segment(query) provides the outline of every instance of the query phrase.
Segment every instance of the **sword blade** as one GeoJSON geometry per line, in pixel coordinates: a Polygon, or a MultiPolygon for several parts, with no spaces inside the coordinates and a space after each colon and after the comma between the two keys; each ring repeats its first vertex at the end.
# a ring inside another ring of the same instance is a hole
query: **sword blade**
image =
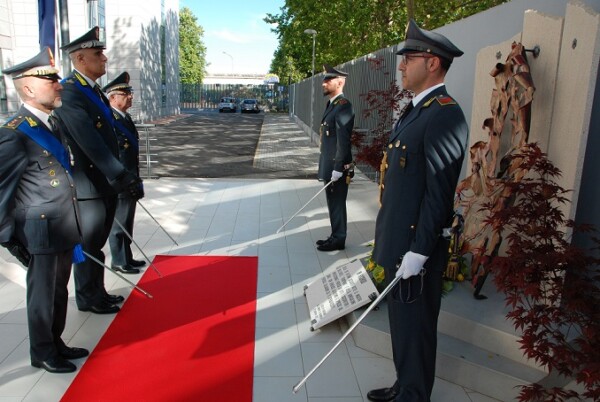
{"type": "Polygon", "coordinates": [[[345,339],[360,323],[372,309],[376,307],[379,303],[399,281],[402,277],[395,277],[394,279],[382,292],[369,306],[361,315],[358,319],[346,332],[340,339],[331,349],[315,366],[300,382],[293,387],[293,393],[297,393],[301,387],[308,379],[325,361],[345,339]]]}
{"type": "Polygon", "coordinates": [[[131,235],[118,220],[117,218],[114,218],[114,220],[123,231],[130,240],[132,241],[142,254],[149,264],[154,270],[161,279],[163,276],[161,273],[153,263],[148,257],[143,250],[133,238],[131,235]]]}
{"type": "Polygon", "coordinates": [[[164,228],[144,206],[139,200],[137,202],[142,208],[160,228],[170,239],[175,245],[179,246],[179,245],[176,241],[164,228]]]}
{"type": "Polygon", "coordinates": [[[129,284],[134,288],[139,291],[146,296],[151,299],[153,299],[153,296],[149,293],[138,286],[134,283],[127,279],[122,275],[105,264],[104,263],[88,253],[84,251],[83,250],[84,255],[85,255],[93,261],[107,269],[112,272],[123,280],[129,284]]]}
{"type": "Polygon", "coordinates": [[[330,185],[335,181],[330,181],[321,189],[307,202],[294,214],[275,232],[278,233],[295,217],[322,192],[330,185]]]}

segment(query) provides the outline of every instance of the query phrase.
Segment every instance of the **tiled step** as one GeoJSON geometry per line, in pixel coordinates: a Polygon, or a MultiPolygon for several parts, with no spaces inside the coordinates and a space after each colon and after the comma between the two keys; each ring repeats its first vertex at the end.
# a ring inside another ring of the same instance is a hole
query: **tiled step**
{"type": "MultiPolygon", "coordinates": [[[[504,323],[504,313],[497,311],[499,307],[490,294],[491,302],[486,305],[472,299],[466,286],[466,293],[460,289],[450,297],[463,300],[443,300],[438,326],[438,346],[436,368],[436,376],[496,399],[504,401],[515,401],[519,392],[518,386],[542,380],[548,375],[525,358],[519,348],[516,335],[509,324],[504,323]],[[468,316],[480,307],[487,312],[477,322],[468,316]],[[469,312],[457,311],[456,307],[464,304],[469,307],[469,312]],[[501,314],[495,319],[491,319],[488,314],[501,314]]],[[[353,331],[352,336],[357,346],[374,353],[391,358],[392,354],[388,320],[387,306],[384,301],[378,308],[370,313],[353,331]]],[[[349,325],[353,324],[365,309],[360,309],[346,316],[349,325]]]]}

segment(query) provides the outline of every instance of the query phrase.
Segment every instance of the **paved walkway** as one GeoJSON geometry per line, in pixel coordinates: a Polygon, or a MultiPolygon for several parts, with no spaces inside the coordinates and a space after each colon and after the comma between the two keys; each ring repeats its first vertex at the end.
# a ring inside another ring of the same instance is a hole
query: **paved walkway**
{"type": "Polygon", "coordinates": [[[316,178],[319,155],[319,151],[318,144],[311,142],[309,136],[302,132],[294,122],[287,115],[279,114],[266,114],[255,156],[254,162],[254,166],[258,168],[273,170],[295,171],[304,176],[316,178]]]}
{"type": "MultiPolygon", "coordinates": [[[[303,286],[318,279],[326,271],[366,255],[370,249],[365,245],[372,239],[377,209],[377,185],[359,176],[352,185],[348,202],[349,234],[346,250],[322,254],[315,250],[314,242],[329,235],[329,223],[324,197],[318,197],[279,234],[275,231],[323,186],[317,180],[267,179],[178,179],[166,178],[145,181],[146,198],[142,202],[180,244],[176,246],[139,207],[136,216],[135,238],[151,259],[158,254],[231,255],[258,255],[259,262],[253,402],[364,402],[369,389],[391,385],[395,372],[391,360],[356,347],[351,336],[342,344],[296,395],[291,390],[337,341],[343,333],[337,321],[311,333],[307,306],[303,293],[303,286]]],[[[25,272],[4,249],[0,250],[0,401],[58,401],[77,374],[55,375],[31,367],[29,363],[25,302],[25,272]]],[[[318,151],[285,115],[266,115],[264,127],[256,154],[256,164],[288,163],[296,169],[315,172],[318,151]],[[291,156],[299,156],[295,162],[291,156]]],[[[71,281],[67,325],[63,337],[68,344],[93,349],[111,322],[113,316],[101,316],[78,311],[74,302],[74,289],[71,281]]],[[[488,402],[492,399],[438,378],[432,400],[436,402],[488,402]]],[[[126,283],[111,273],[106,273],[106,287],[113,293],[128,297],[132,290],[126,283]]],[[[141,275],[132,275],[127,278],[137,282],[141,275]]],[[[225,381],[223,402],[227,402],[226,393],[228,385],[225,381]]],[[[86,360],[75,361],[79,368],[86,360]]],[[[135,258],[142,258],[136,249],[135,258]]]]}

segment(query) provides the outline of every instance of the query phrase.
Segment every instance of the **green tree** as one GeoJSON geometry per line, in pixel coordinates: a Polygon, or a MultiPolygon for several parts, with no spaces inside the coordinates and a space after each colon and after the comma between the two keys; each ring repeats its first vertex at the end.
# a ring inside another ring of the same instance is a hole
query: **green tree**
{"type": "Polygon", "coordinates": [[[279,44],[272,61],[270,71],[281,77],[290,77],[294,82],[310,76],[312,59],[312,36],[304,33],[305,28],[317,30],[315,67],[318,71],[323,63],[336,65],[393,45],[404,40],[404,34],[408,19],[412,16],[421,27],[431,30],[508,1],[509,0],[329,0],[325,6],[321,0],[287,0],[278,14],[267,14],[264,21],[273,25],[272,31],[278,35],[279,44]]]}
{"type": "Polygon", "coordinates": [[[206,48],[202,40],[204,33],[203,28],[197,23],[197,19],[189,8],[185,7],[180,10],[179,23],[179,46],[180,68],[181,83],[201,83],[206,75],[206,48]]]}

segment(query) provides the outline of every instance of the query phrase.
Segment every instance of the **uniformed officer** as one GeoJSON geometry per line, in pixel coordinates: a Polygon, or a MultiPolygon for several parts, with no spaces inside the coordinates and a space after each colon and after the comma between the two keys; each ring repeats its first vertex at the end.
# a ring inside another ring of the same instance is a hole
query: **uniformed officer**
{"type": "Polygon", "coordinates": [[[455,57],[464,53],[442,35],[420,29],[412,19],[408,26],[404,47],[397,54],[401,55],[399,69],[402,74],[402,87],[413,92],[414,97],[390,136],[386,158],[387,167],[382,188],[381,207],[377,217],[373,255],[374,260],[385,268],[385,274],[388,284],[395,275],[402,278],[397,286],[391,290],[387,298],[393,354],[397,380],[392,387],[369,391],[367,395],[370,401],[429,401],[434,383],[437,339],[437,325],[442,293],[442,274],[446,266],[448,254],[448,241],[442,237],[443,229],[450,226],[453,214],[453,198],[466,149],[468,129],[462,110],[455,100],[448,95],[444,83],[446,73],[455,57]]]}
{"type": "Polygon", "coordinates": [[[351,136],[354,124],[354,115],[350,101],[343,94],[343,90],[348,74],[325,64],[324,69],[324,76],[322,84],[323,95],[329,98],[320,126],[320,155],[318,171],[318,177],[327,185],[330,181],[334,182],[325,190],[331,228],[331,235],[327,238],[316,242],[318,250],[323,251],[344,250],[347,233],[347,217],[346,204],[349,182],[349,172],[352,166],[351,141],[351,136]]]}
{"type": "Polygon", "coordinates": [[[72,258],[78,260],[83,257],[79,244],[81,240],[74,183],[70,173],[70,156],[49,122],[51,112],[60,106],[62,88],[50,49],[46,46],[36,57],[2,71],[11,75],[16,90],[23,103],[17,114],[0,128],[0,241],[24,265],[28,267],[26,279],[27,317],[29,334],[31,365],[53,373],[66,373],[76,371],[76,366],[68,360],[82,358],[89,354],[86,349],[66,346],[61,337],[65,326],[68,301],[67,285],[70,277],[72,258]]]}
{"type": "MultiPolygon", "coordinates": [[[[73,154],[73,174],[78,190],[78,199],[82,217],[83,247],[85,251],[100,261],[104,261],[103,247],[107,241],[114,218],[118,193],[128,190],[133,197],[142,197],[141,183],[136,174],[126,169],[119,159],[119,143],[113,126],[114,117],[109,103],[96,82],[106,71],[107,59],[103,52],[105,45],[99,39],[99,27],[94,27],[87,33],[60,48],[67,51],[74,67],[73,72],[63,82],[63,105],[56,113],[59,118],[59,127],[73,154]]],[[[109,295],[104,288],[104,267],[89,259],[82,263],[74,265],[74,272],[77,306],[82,311],[90,311],[97,314],[107,314],[119,312],[119,308],[116,304],[125,300],[119,295],[109,295]]]]}
{"type": "MultiPolygon", "coordinates": [[[[102,88],[109,100],[115,119],[115,125],[119,143],[119,157],[125,168],[139,176],[139,134],[131,117],[126,111],[132,106],[133,94],[133,88],[129,85],[130,77],[126,71],[102,88]]],[[[128,191],[119,192],[115,217],[109,238],[109,242],[112,258],[112,268],[123,273],[134,274],[140,272],[139,268],[145,265],[144,261],[132,259],[131,242],[129,236],[133,236],[134,219],[137,200],[128,191]],[[124,227],[127,233],[123,231],[124,227]]]]}

